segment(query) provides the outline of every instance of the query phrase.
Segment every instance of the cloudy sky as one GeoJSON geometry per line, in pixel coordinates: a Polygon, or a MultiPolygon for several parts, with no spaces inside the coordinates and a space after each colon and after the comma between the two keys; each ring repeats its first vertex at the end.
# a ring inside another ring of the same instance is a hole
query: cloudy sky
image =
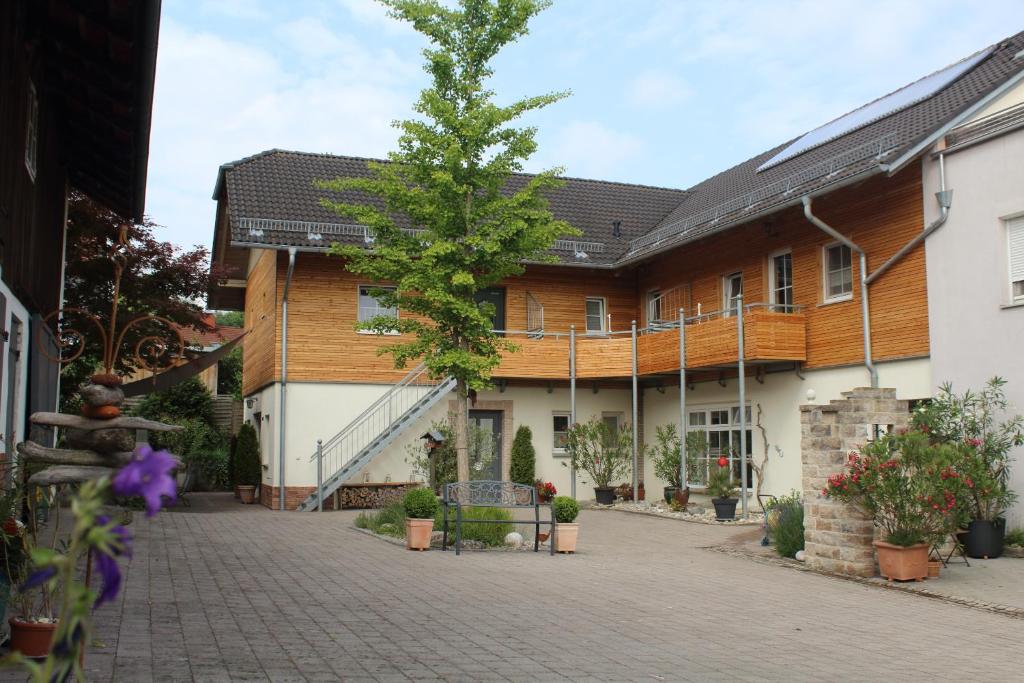
{"type": "MultiPolygon", "coordinates": [[[[526,170],[562,166],[567,175],[684,188],[1023,29],[1024,5],[1020,0],[986,0],[983,11],[971,0],[829,0],[753,2],[661,0],[559,0],[534,21],[531,34],[498,57],[494,87],[501,101],[568,88],[573,96],[531,116],[528,123],[538,126],[540,149],[526,170]]],[[[377,157],[392,149],[396,136],[389,122],[409,116],[411,104],[427,79],[421,67],[422,38],[369,0],[164,0],[157,71],[146,212],[161,226],[160,237],[182,245],[210,244],[215,204],[211,196],[219,165],[271,148],[377,157]]]]}

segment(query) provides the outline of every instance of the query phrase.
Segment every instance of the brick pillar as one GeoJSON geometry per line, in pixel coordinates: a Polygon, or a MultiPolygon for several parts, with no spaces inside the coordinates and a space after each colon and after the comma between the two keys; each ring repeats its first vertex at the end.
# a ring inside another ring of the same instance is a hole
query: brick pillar
{"type": "Polygon", "coordinates": [[[844,398],[825,405],[801,405],[801,444],[805,514],[805,548],[807,565],[820,570],[859,576],[874,576],[876,572],[873,542],[875,534],[872,520],[852,507],[824,497],[821,492],[829,476],[844,470],[850,450],[858,450],[880,430],[893,429],[907,426],[909,422],[909,407],[906,401],[896,400],[896,389],[857,388],[842,394],[844,398]]]}

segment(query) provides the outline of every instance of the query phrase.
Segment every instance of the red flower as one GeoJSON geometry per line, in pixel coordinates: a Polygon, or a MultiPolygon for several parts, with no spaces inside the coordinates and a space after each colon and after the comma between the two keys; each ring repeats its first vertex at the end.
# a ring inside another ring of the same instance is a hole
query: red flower
{"type": "Polygon", "coordinates": [[[727,467],[729,463],[728,458],[724,457],[726,456],[722,456],[717,460],[717,464],[721,467],[727,467]]]}

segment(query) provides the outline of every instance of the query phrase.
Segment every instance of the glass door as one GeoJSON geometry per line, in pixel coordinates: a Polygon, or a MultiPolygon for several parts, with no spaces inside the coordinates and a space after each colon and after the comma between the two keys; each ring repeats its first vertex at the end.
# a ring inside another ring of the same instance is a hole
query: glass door
{"type": "Polygon", "coordinates": [[[724,277],[723,280],[723,290],[724,296],[723,307],[726,316],[735,315],[737,302],[743,291],[743,281],[741,272],[737,272],[724,277]]]}
{"type": "Polygon", "coordinates": [[[503,411],[470,410],[469,419],[469,467],[471,480],[502,480],[502,429],[503,411]]]}

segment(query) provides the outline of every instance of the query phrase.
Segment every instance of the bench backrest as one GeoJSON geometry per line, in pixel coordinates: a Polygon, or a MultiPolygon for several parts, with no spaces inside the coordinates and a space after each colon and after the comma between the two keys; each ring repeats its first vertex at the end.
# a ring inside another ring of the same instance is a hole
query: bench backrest
{"type": "Polygon", "coordinates": [[[481,480],[477,481],[458,482],[447,484],[444,488],[443,500],[446,504],[482,507],[533,507],[537,504],[535,487],[508,481],[481,480]]]}

